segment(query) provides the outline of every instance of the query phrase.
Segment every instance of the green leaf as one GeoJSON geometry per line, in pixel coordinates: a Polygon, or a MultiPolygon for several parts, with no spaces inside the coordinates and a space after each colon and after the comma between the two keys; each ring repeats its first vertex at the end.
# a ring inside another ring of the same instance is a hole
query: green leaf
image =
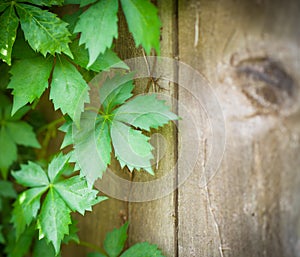
{"type": "Polygon", "coordinates": [[[141,131],[135,130],[128,126],[123,123],[114,120],[111,127],[111,135],[116,157],[119,161],[122,168],[126,165],[132,172],[134,168],[138,170],[143,169],[147,171],[151,174],[154,175],[151,165],[150,160],[153,159],[152,150],[153,148],[149,142],[149,138],[141,133],[141,131]]]}
{"type": "Polygon", "coordinates": [[[17,148],[14,142],[8,133],[6,128],[2,126],[1,128],[0,126],[0,144],[2,149],[5,149],[5,151],[2,151],[0,155],[0,169],[4,178],[6,178],[8,169],[11,165],[17,158],[17,148]]]}
{"type": "Polygon", "coordinates": [[[120,257],[164,257],[161,252],[156,245],[152,245],[146,242],[142,242],[144,243],[140,243],[136,244],[123,253],[120,257]]]}
{"type": "Polygon", "coordinates": [[[11,5],[11,2],[6,2],[8,3],[0,3],[0,12],[3,12],[7,7],[11,5]]]}
{"type": "MultiPolygon", "coordinates": [[[[60,5],[62,5],[64,2],[64,0],[26,0],[26,2],[31,3],[36,5],[45,6],[60,5]]],[[[22,0],[18,0],[17,3],[18,1],[21,2],[25,2],[22,0]]]]}
{"type": "Polygon", "coordinates": [[[72,211],[77,211],[84,216],[85,211],[92,211],[92,206],[101,201],[107,198],[97,198],[98,191],[89,188],[85,179],[79,176],[75,176],[70,178],[54,184],[54,188],[72,211]]]}
{"type": "Polygon", "coordinates": [[[21,108],[12,116],[11,115],[11,107],[9,112],[7,112],[8,116],[7,114],[6,118],[9,122],[12,121],[17,121],[21,119],[27,112],[31,110],[31,107],[29,106],[25,106],[21,108]]]}
{"type": "Polygon", "coordinates": [[[12,183],[9,181],[0,180],[0,196],[10,198],[16,198],[17,196],[17,195],[12,183]]]}
{"type": "Polygon", "coordinates": [[[73,125],[72,120],[68,117],[67,116],[66,121],[59,129],[60,131],[65,132],[65,135],[62,144],[60,148],[61,149],[65,148],[65,147],[70,145],[73,144],[72,125],[73,125]]]}
{"type": "Polygon", "coordinates": [[[16,4],[17,10],[19,16],[22,29],[24,31],[25,37],[29,44],[35,51],[40,51],[45,57],[49,53],[53,55],[56,53],[64,53],[72,58],[72,54],[69,49],[68,44],[70,41],[69,36],[71,35],[66,27],[68,24],[64,22],[60,19],[54,14],[45,10],[43,10],[37,7],[23,4],[16,4]]]}
{"type": "Polygon", "coordinates": [[[21,165],[21,170],[16,172],[12,172],[13,177],[16,179],[17,183],[27,187],[33,187],[38,186],[36,187],[42,186],[46,186],[50,183],[47,176],[43,169],[38,165],[34,163],[29,161],[27,165],[21,165]]]}
{"type": "Polygon", "coordinates": [[[128,99],[132,96],[132,91],[134,87],[132,82],[133,74],[134,73],[130,73],[125,75],[123,74],[116,74],[112,79],[108,78],[100,88],[99,91],[100,98],[100,102],[104,111],[106,114],[111,113],[112,109],[118,105],[122,104],[128,99]]]}
{"type": "MultiPolygon", "coordinates": [[[[99,171],[100,171],[104,172],[106,169],[108,164],[110,164],[111,158],[111,151],[112,151],[110,134],[109,129],[109,125],[107,121],[100,116],[100,118],[98,115],[98,121],[96,122],[95,129],[95,139],[99,156],[101,161],[101,166],[99,166],[99,171]]],[[[100,174],[100,179],[102,176],[102,174],[100,174]]]]}
{"type": "Polygon", "coordinates": [[[43,203],[43,205],[37,221],[37,227],[39,230],[39,239],[45,238],[52,243],[55,249],[56,254],[58,254],[60,250],[60,246],[65,234],[69,234],[69,224],[71,224],[71,218],[70,214],[71,210],[67,206],[64,201],[52,187],[50,189],[43,203]]]}
{"type": "Polygon", "coordinates": [[[156,129],[166,124],[171,120],[175,120],[179,117],[170,111],[169,112],[169,107],[165,105],[165,101],[159,100],[156,98],[155,93],[151,95],[146,95],[138,96],[123,105],[116,110],[115,113],[114,119],[131,125],[138,128],[145,130],[150,131],[151,127],[156,129]]]}
{"type": "Polygon", "coordinates": [[[158,12],[156,7],[148,0],[121,0],[122,7],[128,24],[129,30],[133,35],[135,42],[136,46],[142,45],[145,50],[147,54],[150,54],[151,48],[155,49],[159,56],[160,50],[160,31],[161,23],[158,16],[158,12]]]}
{"type": "Polygon", "coordinates": [[[81,174],[87,178],[89,185],[92,185],[97,178],[102,176],[103,172],[106,170],[108,162],[110,163],[111,144],[110,140],[108,121],[104,119],[100,116],[92,112],[84,112],[81,120],[80,129],[73,128],[73,137],[75,148],[73,156],[76,162],[78,162],[80,167],[85,167],[81,169],[81,174]]]}
{"type": "Polygon", "coordinates": [[[39,146],[38,142],[36,141],[35,136],[30,126],[24,122],[18,121],[28,110],[28,108],[23,108],[12,117],[11,116],[11,112],[12,106],[10,101],[4,95],[0,94],[0,145],[6,150],[1,153],[0,158],[0,169],[3,177],[6,178],[7,176],[8,169],[13,162],[17,160],[17,144],[21,144],[31,146],[39,146]],[[16,126],[19,124],[21,126],[16,126]]]}
{"type": "Polygon", "coordinates": [[[64,5],[73,4],[80,4],[81,0],[64,0],[64,5]]]}
{"type": "Polygon", "coordinates": [[[125,245],[126,239],[127,241],[127,236],[128,222],[118,229],[114,229],[114,230],[106,234],[106,236],[104,242],[104,247],[105,251],[109,254],[110,257],[117,257],[122,251],[125,245]]]}
{"type": "Polygon", "coordinates": [[[98,191],[94,190],[87,185],[87,181],[83,177],[76,176],[66,179],[63,178],[63,174],[74,168],[68,163],[70,155],[58,154],[51,162],[48,167],[49,182],[48,178],[40,166],[31,162],[27,165],[21,165],[21,171],[11,173],[16,178],[17,182],[25,186],[34,187],[23,192],[14,203],[14,207],[12,219],[18,236],[22,233],[27,226],[37,217],[37,227],[39,230],[39,239],[44,238],[53,244],[56,253],[58,253],[63,238],[66,242],[72,240],[79,241],[76,232],[76,226],[70,226],[70,236],[69,233],[69,226],[72,222],[70,216],[71,210],[77,211],[83,214],[87,210],[91,210],[91,206],[108,198],[104,197],[97,197],[98,191]],[[41,196],[48,190],[42,205],[39,213],[41,196]]]}
{"type": "Polygon", "coordinates": [[[9,70],[10,68],[6,63],[2,62],[1,61],[0,68],[0,78],[1,76],[0,85],[0,90],[2,89],[6,89],[7,86],[9,82],[10,78],[9,70]]]}
{"type": "MultiPolygon", "coordinates": [[[[80,15],[81,15],[83,11],[84,10],[80,9],[79,10],[70,14],[67,14],[62,17],[63,20],[68,23],[68,27],[67,27],[70,32],[73,32],[80,15]]],[[[71,35],[72,42],[70,43],[73,44],[74,40],[79,37],[78,36],[77,32],[71,35]]]]}
{"type": "Polygon", "coordinates": [[[117,15],[118,7],[118,0],[111,0],[109,1],[100,1],[93,5],[81,15],[74,30],[75,34],[76,33],[81,31],[80,44],[85,44],[89,52],[89,61],[88,66],[92,65],[100,54],[105,52],[106,49],[111,47],[114,38],[117,38],[118,34],[118,19],[117,15]]]}
{"type": "MultiPolygon", "coordinates": [[[[127,166],[130,171],[143,169],[153,174],[151,165],[152,153],[152,147],[147,136],[143,135],[141,131],[135,128],[148,130],[162,126],[170,120],[178,119],[176,115],[169,111],[164,101],[156,99],[155,95],[139,96],[132,100],[128,100],[132,95],[133,84],[132,82],[133,74],[118,74],[113,77],[106,80],[99,90],[101,109],[98,114],[91,112],[84,112],[81,120],[80,129],[75,129],[69,124],[64,127],[68,140],[64,145],[73,143],[75,150],[72,158],[81,168],[81,174],[86,177],[88,183],[92,185],[97,178],[102,176],[110,162],[112,149],[111,142],[113,146],[115,154],[120,163],[122,168],[127,166]],[[97,153],[94,152],[97,148],[97,153]]],[[[98,81],[91,84],[97,87],[98,81]]]]}
{"type": "Polygon", "coordinates": [[[10,72],[12,75],[8,88],[13,89],[14,100],[12,114],[13,114],[20,108],[29,102],[32,103],[35,99],[39,98],[48,86],[48,79],[50,75],[52,68],[52,58],[48,58],[36,57],[37,58],[25,59],[21,60],[15,63],[12,67],[10,72]]]}
{"type": "Polygon", "coordinates": [[[7,257],[24,257],[26,253],[28,253],[29,250],[32,243],[33,238],[35,234],[35,230],[33,226],[29,226],[24,232],[16,241],[16,239],[13,234],[14,233],[9,233],[9,237],[7,246],[6,247],[5,252],[7,253],[7,257]]]}
{"type": "Polygon", "coordinates": [[[4,244],[5,243],[5,239],[3,235],[2,228],[3,230],[3,226],[1,224],[0,226],[0,244],[4,244]]]}
{"type": "Polygon", "coordinates": [[[65,244],[68,244],[70,242],[75,242],[77,244],[81,243],[80,242],[80,240],[77,234],[78,230],[77,225],[78,221],[73,219],[72,218],[72,222],[69,227],[69,235],[66,235],[63,240],[64,245],[65,244]]]}
{"type": "Polygon", "coordinates": [[[14,208],[12,212],[12,216],[11,220],[13,223],[16,230],[16,237],[19,238],[19,237],[24,231],[26,227],[26,226],[30,225],[33,220],[37,217],[37,214],[40,208],[40,200],[42,195],[47,189],[47,187],[37,187],[39,188],[35,188],[29,189],[20,194],[18,198],[15,202],[14,204],[14,208]]]}
{"type": "Polygon", "coordinates": [[[10,7],[6,9],[4,13],[0,16],[0,28],[1,32],[0,37],[0,58],[4,61],[9,65],[11,65],[11,58],[12,48],[16,38],[16,34],[19,22],[19,20],[15,12],[14,7],[12,4],[10,7]]]}
{"type": "Polygon", "coordinates": [[[64,172],[70,169],[72,169],[73,170],[68,163],[69,159],[69,156],[67,155],[63,155],[61,152],[59,155],[53,158],[48,167],[48,175],[51,182],[52,183],[56,182],[64,172]]]}
{"type": "Polygon", "coordinates": [[[107,257],[107,256],[97,252],[93,252],[91,253],[90,253],[86,256],[89,257],[107,257]]]}
{"type": "Polygon", "coordinates": [[[99,0],[80,0],[80,7],[83,7],[90,4],[97,2],[99,0]]]}
{"type": "Polygon", "coordinates": [[[23,121],[18,121],[14,122],[7,122],[6,125],[9,134],[16,144],[33,147],[40,148],[40,145],[36,138],[35,134],[33,131],[32,127],[27,123],[23,121]]]}
{"type": "Polygon", "coordinates": [[[111,68],[114,68],[129,69],[129,68],[111,49],[107,49],[104,53],[99,55],[93,64],[89,67],[88,66],[89,60],[89,56],[88,51],[83,45],[79,45],[79,44],[78,40],[74,40],[70,45],[71,52],[73,53],[74,59],[73,61],[77,64],[86,69],[88,69],[96,72],[108,70],[111,68]]]}
{"type": "Polygon", "coordinates": [[[34,246],[33,253],[33,257],[58,257],[62,256],[60,254],[57,256],[55,252],[55,250],[52,244],[47,243],[46,239],[42,239],[40,240],[36,240],[34,246]]]}
{"type": "Polygon", "coordinates": [[[62,58],[57,60],[57,63],[54,69],[51,87],[50,93],[50,97],[53,101],[55,108],[56,109],[60,108],[64,114],[67,113],[73,120],[77,125],[79,123],[80,115],[84,108],[84,103],[89,102],[88,86],[76,68],[66,60],[62,58]]]}
{"type": "MultiPolygon", "coordinates": [[[[6,119],[7,110],[6,109],[11,109],[11,102],[9,98],[2,92],[0,90],[0,108],[1,108],[5,109],[0,112],[0,118],[2,119],[6,119]]],[[[9,114],[8,116],[10,116],[9,114]]]]}
{"type": "Polygon", "coordinates": [[[26,41],[24,35],[23,31],[20,28],[17,33],[17,37],[13,46],[12,57],[18,59],[27,59],[37,57],[41,56],[40,55],[40,54],[34,51],[26,41]]]}

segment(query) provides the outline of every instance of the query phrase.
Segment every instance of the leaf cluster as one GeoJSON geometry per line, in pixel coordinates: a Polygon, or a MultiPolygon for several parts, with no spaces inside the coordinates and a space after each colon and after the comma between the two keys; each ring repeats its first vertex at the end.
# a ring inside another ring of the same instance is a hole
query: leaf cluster
{"type": "MultiPolygon", "coordinates": [[[[22,257],[31,252],[33,257],[47,257],[60,256],[61,243],[80,242],[77,233],[76,221],[71,218],[71,212],[77,212],[83,215],[92,210],[92,206],[106,199],[93,187],[95,180],[102,177],[114,154],[122,168],[127,167],[130,171],[142,169],[154,175],[151,165],[152,149],[148,135],[152,129],[156,129],[177,118],[162,101],[154,95],[142,95],[133,97],[134,75],[128,72],[129,68],[114,51],[114,42],[118,37],[118,12],[123,11],[129,29],[137,47],[142,46],[148,55],[153,48],[159,55],[160,29],[161,25],[156,7],[148,0],[5,0],[0,2],[0,77],[0,173],[0,244],[5,244],[5,251],[8,257],[22,257]],[[36,132],[44,128],[34,127],[39,121],[29,123],[27,117],[38,104],[42,96],[47,90],[55,110],[60,109],[65,121],[61,129],[65,134],[61,149],[72,144],[75,148],[68,154],[57,153],[49,163],[39,158],[24,165],[20,157],[20,147],[40,149],[47,147],[39,142],[41,135],[36,132]],[[100,72],[113,70],[117,70],[115,76],[106,79],[98,90],[100,106],[96,112],[85,110],[86,104],[91,102],[89,82],[100,72]],[[96,169],[81,169],[89,160],[89,156],[85,154],[91,145],[95,145],[99,164],[96,169]],[[77,11],[61,18],[52,11],[70,4],[77,4],[77,11]]],[[[122,253],[127,237],[128,223],[124,226],[107,234],[105,241],[105,253],[94,253],[89,256],[146,256],[162,256],[158,248],[147,243],[138,244],[122,253]]]]}
{"type": "Polygon", "coordinates": [[[136,244],[124,251],[125,244],[127,239],[127,232],[129,224],[128,222],[122,226],[118,229],[114,229],[106,234],[104,241],[104,251],[98,252],[89,253],[87,257],[164,257],[161,252],[156,245],[152,245],[146,242],[136,244]]]}

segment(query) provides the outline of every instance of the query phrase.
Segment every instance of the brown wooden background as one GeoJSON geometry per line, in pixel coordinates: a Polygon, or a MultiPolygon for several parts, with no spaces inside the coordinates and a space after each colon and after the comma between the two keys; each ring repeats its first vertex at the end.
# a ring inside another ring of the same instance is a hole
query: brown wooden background
{"type": "MultiPolygon", "coordinates": [[[[143,203],[132,203],[111,199],[95,207],[93,212],[79,218],[80,238],[94,244],[101,244],[106,232],[123,224],[126,220],[130,221],[128,245],[143,241],[157,244],[168,257],[208,257],[219,256],[248,257],[266,257],[300,256],[300,154],[299,84],[300,2],[296,0],[280,1],[254,0],[250,1],[236,0],[159,0],[157,2],[162,22],[161,55],[178,59],[202,73],[211,84],[223,110],[226,127],[226,147],[220,169],[207,186],[202,188],[200,181],[203,171],[203,161],[207,151],[205,143],[209,138],[207,130],[207,120],[202,118],[199,109],[199,117],[195,117],[201,132],[200,151],[194,171],[184,184],[175,191],[162,199],[143,203]],[[256,86],[252,75],[237,76],[238,64],[246,63],[247,67],[257,67],[256,63],[268,58],[276,60],[292,80],[293,93],[286,96],[286,89],[276,89],[266,82],[267,93],[279,92],[281,102],[271,105],[249,96],[248,89],[256,86]]],[[[161,132],[168,141],[168,149],[159,165],[157,176],[162,176],[174,166],[181,151],[181,138],[185,133],[189,133],[189,129],[182,119],[179,123],[179,134],[174,126],[165,127],[161,132]]],[[[124,18],[120,13],[121,34],[116,44],[119,53],[122,58],[142,56],[142,52],[135,49],[124,22],[124,18]]],[[[195,114],[198,108],[189,95],[179,85],[167,84],[169,94],[195,114]]],[[[85,256],[89,249],[72,245],[63,249],[63,256],[85,256]]],[[[148,176],[136,174],[132,177],[123,172],[125,178],[143,182],[148,176]]],[[[184,171],[186,163],[180,159],[178,163],[178,174],[184,171]]],[[[174,103],[172,109],[180,114],[184,111],[174,103]]],[[[137,91],[143,91],[143,83],[137,91]]],[[[178,75],[175,69],[174,76],[178,75]]]]}

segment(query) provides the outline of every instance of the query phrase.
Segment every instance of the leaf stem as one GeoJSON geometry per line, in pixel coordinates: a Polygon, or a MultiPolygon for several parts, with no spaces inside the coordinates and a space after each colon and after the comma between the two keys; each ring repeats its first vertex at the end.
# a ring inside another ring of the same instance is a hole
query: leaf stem
{"type": "Polygon", "coordinates": [[[63,116],[43,126],[37,130],[37,134],[39,134],[44,131],[54,127],[58,125],[60,123],[64,122],[65,120],[65,119],[63,116]]]}
{"type": "Polygon", "coordinates": [[[95,250],[100,253],[106,256],[106,254],[104,250],[100,247],[91,243],[85,241],[81,241],[77,244],[81,246],[82,246],[95,250]]]}

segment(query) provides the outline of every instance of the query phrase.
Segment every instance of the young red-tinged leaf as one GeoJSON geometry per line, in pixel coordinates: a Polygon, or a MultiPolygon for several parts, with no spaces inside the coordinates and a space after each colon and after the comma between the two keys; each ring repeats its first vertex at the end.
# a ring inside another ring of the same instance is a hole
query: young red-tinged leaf
{"type": "Polygon", "coordinates": [[[136,46],[142,45],[145,50],[147,54],[150,54],[151,49],[154,48],[159,56],[160,52],[160,31],[161,23],[158,16],[158,11],[156,7],[148,0],[121,0],[122,8],[124,12],[129,29],[132,34],[135,41],[136,46]]]}
{"type": "Polygon", "coordinates": [[[12,6],[11,4],[10,7],[6,9],[2,15],[0,17],[0,31],[1,29],[0,38],[0,58],[4,61],[9,65],[11,65],[11,58],[12,48],[16,38],[16,34],[19,23],[19,19],[16,15],[13,4],[12,6]]]}
{"type": "Polygon", "coordinates": [[[61,243],[64,237],[64,235],[69,234],[69,224],[71,224],[71,217],[70,215],[71,211],[68,207],[64,201],[52,187],[50,189],[43,203],[40,214],[39,214],[37,222],[37,227],[39,230],[39,239],[45,238],[49,242],[53,244],[56,254],[58,254],[60,250],[61,243]]]}
{"type": "Polygon", "coordinates": [[[122,251],[125,245],[125,243],[127,239],[128,222],[121,227],[112,231],[107,233],[104,242],[104,248],[110,257],[118,257],[122,251]]]}
{"type": "Polygon", "coordinates": [[[34,163],[29,161],[27,165],[21,165],[21,167],[20,171],[12,172],[13,177],[16,179],[17,183],[27,187],[32,187],[47,186],[49,185],[49,181],[47,176],[44,170],[38,165],[34,163]]]}
{"type": "Polygon", "coordinates": [[[69,48],[68,44],[70,41],[69,36],[71,35],[67,28],[67,23],[58,18],[55,14],[39,8],[34,6],[23,4],[16,4],[17,12],[19,16],[22,29],[24,31],[25,37],[29,44],[35,51],[40,51],[45,57],[49,53],[52,55],[63,52],[64,53],[72,58],[72,54],[69,48]]]}
{"type": "Polygon", "coordinates": [[[89,52],[89,61],[88,66],[91,66],[96,60],[100,53],[104,53],[106,49],[111,47],[114,38],[117,38],[118,34],[118,19],[117,15],[118,7],[118,0],[112,0],[108,1],[100,1],[96,3],[91,6],[81,15],[74,30],[75,33],[81,32],[80,40],[80,44],[85,44],[85,45],[89,52]]]}
{"type": "Polygon", "coordinates": [[[127,102],[115,111],[114,119],[119,121],[124,122],[138,128],[145,130],[150,131],[151,127],[156,129],[166,124],[171,120],[175,120],[179,117],[173,113],[169,109],[169,107],[165,105],[165,101],[158,100],[155,94],[150,95],[146,95],[138,96],[127,102]]]}
{"type": "Polygon", "coordinates": [[[47,187],[39,187],[35,188],[29,189],[20,194],[16,201],[15,201],[11,220],[16,230],[16,238],[20,238],[19,237],[24,231],[27,226],[31,224],[31,223],[37,216],[37,214],[40,208],[40,200],[42,195],[47,189],[47,187]]]}
{"type": "Polygon", "coordinates": [[[131,247],[123,253],[120,257],[164,257],[161,252],[156,245],[152,245],[146,242],[142,242],[144,243],[138,243],[131,247]]]}
{"type": "Polygon", "coordinates": [[[13,105],[12,114],[13,114],[19,109],[23,106],[28,103],[32,103],[35,99],[39,98],[48,86],[48,81],[52,68],[53,63],[53,59],[51,58],[35,57],[37,58],[24,59],[14,63],[10,72],[12,75],[8,88],[13,89],[12,93],[14,96],[14,101],[13,105]]]}
{"type": "Polygon", "coordinates": [[[89,96],[88,92],[89,88],[87,84],[84,80],[81,75],[76,68],[76,67],[63,58],[58,58],[54,69],[50,92],[50,98],[53,102],[56,109],[60,108],[63,113],[67,113],[78,126],[79,123],[80,115],[84,108],[84,103],[89,102],[89,96]]]}

